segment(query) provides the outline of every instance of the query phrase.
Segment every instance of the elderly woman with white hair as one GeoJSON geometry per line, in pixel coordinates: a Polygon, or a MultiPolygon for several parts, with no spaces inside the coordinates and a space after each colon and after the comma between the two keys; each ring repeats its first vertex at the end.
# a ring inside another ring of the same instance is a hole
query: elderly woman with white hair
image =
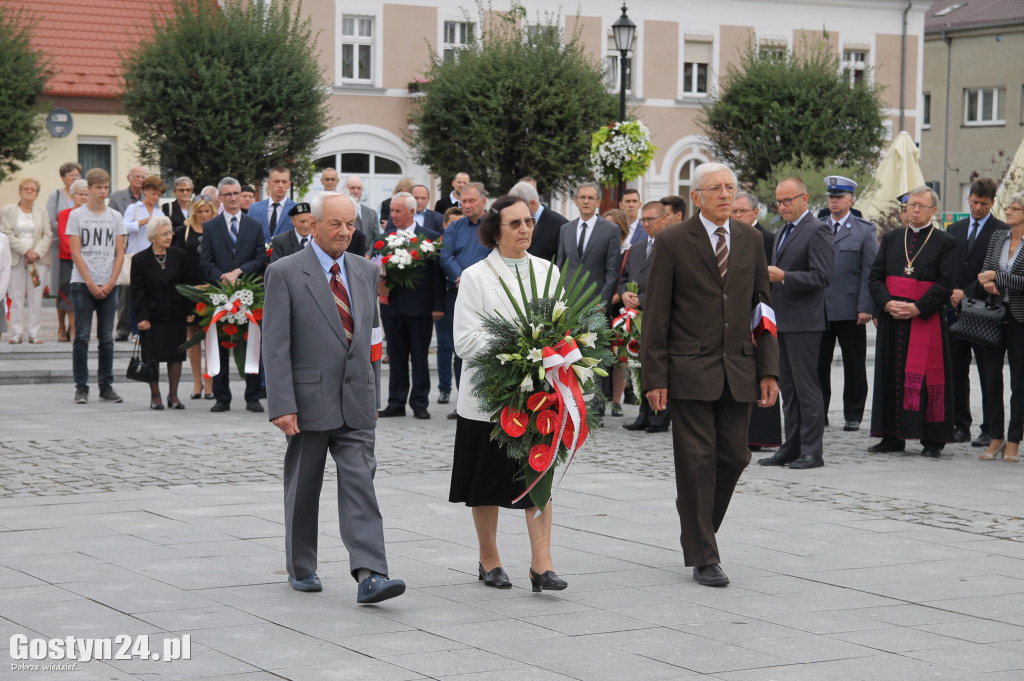
{"type": "MultiPolygon", "coordinates": [[[[166,362],[169,387],[167,398],[168,407],[172,409],[185,409],[177,394],[185,353],[178,349],[186,340],[186,326],[191,309],[188,303],[175,289],[178,284],[187,283],[185,250],[171,246],[173,234],[171,219],[163,215],[152,217],[145,226],[147,239],[151,245],[133,255],[131,273],[131,293],[134,311],[140,333],[143,361],[166,362]]],[[[164,410],[159,385],[151,382],[151,409],[164,410]]]]}

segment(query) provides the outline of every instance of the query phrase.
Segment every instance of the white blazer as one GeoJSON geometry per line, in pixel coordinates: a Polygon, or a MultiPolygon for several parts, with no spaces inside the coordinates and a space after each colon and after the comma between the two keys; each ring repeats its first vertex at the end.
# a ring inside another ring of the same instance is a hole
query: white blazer
{"type": "Polygon", "coordinates": [[[6,315],[6,298],[10,280],[12,265],[12,257],[8,239],[4,233],[0,232],[0,333],[7,332],[6,315]]]}
{"type": "MultiPolygon", "coordinates": [[[[454,311],[453,328],[455,352],[465,362],[481,354],[490,340],[482,325],[481,315],[492,315],[497,311],[507,318],[513,318],[515,313],[500,282],[499,275],[516,297],[517,303],[521,304],[519,285],[514,274],[505,263],[495,247],[486,258],[464,270],[461,277],[454,311]]],[[[476,396],[472,394],[474,370],[464,365],[458,394],[457,413],[464,418],[481,421],[490,421],[490,414],[482,409],[476,396]]],[[[551,275],[552,287],[559,278],[559,269],[548,261],[530,255],[529,260],[533,267],[538,285],[538,290],[542,291],[550,268],[554,269],[551,275]]],[[[528,297],[530,293],[528,276],[524,281],[528,297]]]]}

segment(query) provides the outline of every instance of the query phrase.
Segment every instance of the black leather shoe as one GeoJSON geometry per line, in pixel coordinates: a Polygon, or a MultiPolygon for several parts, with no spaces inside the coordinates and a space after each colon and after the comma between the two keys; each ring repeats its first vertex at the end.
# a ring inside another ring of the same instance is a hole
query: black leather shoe
{"type": "Polygon", "coordinates": [[[720,587],[728,585],[730,581],[718,563],[706,566],[695,566],[693,569],[693,579],[700,584],[707,586],[720,587]]]}
{"type": "Polygon", "coordinates": [[[478,581],[483,581],[485,586],[501,589],[511,589],[512,585],[507,574],[501,566],[496,567],[487,573],[481,564],[478,564],[478,568],[479,576],[478,581]]]}
{"type": "Polygon", "coordinates": [[[882,440],[874,445],[868,447],[867,451],[871,453],[902,452],[905,448],[905,443],[901,441],[895,442],[883,438],[882,440]]]}
{"type": "Polygon", "coordinates": [[[529,573],[532,589],[535,593],[544,590],[564,590],[567,586],[567,582],[559,578],[555,572],[550,570],[540,575],[533,571],[531,566],[529,573]]]}
{"type": "Polygon", "coordinates": [[[458,418],[458,413],[456,409],[448,414],[446,418],[449,420],[457,420],[458,418]]]}
{"type": "Polygon", "coordinates": [[[857,431],[860,429],[860,421],[847,420],[844,425],[843,430],[848,432],[857,431]]]}
{"type": "Polygon", "coordinates": [[[290,576],[288,580],[292,588],[298,591],[305,592],[317,592],[322,591],[322,585],[315,572],[302,579],[296,579],[290,576]]]}
{"type": "Polygon", "coordinates": [[[246,407],[248,411],[256,413],[260,413],[264,412],[264,408],[259,401],[253,401],[251,402],[247,402],[246,407]]]}
{"type": "Polygon", "coordinates": [[[230,403],[217,400],[210,410],[212,412],[225,412],[230,410],[230,403]]]}
{"type": "Polygon", "coordinates": [[[933,458],[940,458],[942,450],[933,446],[925,446],[920,454],[923,456],[933,458]]]}
{"type": "Polygon", "coordinates": [[[448,404],[450,401],[450,392],[441,392],[437,400],[437,404],[448,404]]]}
{"type": "Polygon", "coordinates": [[[425,409],[414,409],[413,412],[415,418],[423,420],[424,419],[430,419],[430,413],[425,409]]]}
{"type": "Polygon", "coordinates": [[[642,431],[647,429],[648,425],[647,423],[634,423],[621,424],[623,428],[630,431],[642,431]]]}
{"type": "Polygon", "coordinates": [[[366,577],[358,586],[357,603],[362,604],[372,604],[402,595],[406,589],[406,585],[402,579],[390,579],[386,576],[371,572],[370,576],[366,577]]]}
{"type": "Polygon", "coordinates": [[[383,418],[386,417],[390,417],[405,416],[406,414],[404,407],[396,407],[390,406],[378,411],[378,416],[383,418]]]}
{"type": "Polygon", "coordinates": [[[969,430],[960,428],[954,430],[953,437],[953,442],[958,443],[963,443],[971,441],[971,436],[969,430]]]}
{"type": "Polygon", "coordinates": [[[988,447],[991,443],[992,439],[988,435],[984,433],[980,433],[978,437],[971,442],[972,447],[988,447]]]}
{"type": "Polygon", "coordinates": [[[788,468],[793,469],[806,469],[820,467],[824,466],[823,459],[824,458],[811,456],[801,456],[796,460],[788,464],[788,468]]]}
{"type": "Polygon", "coordinates": [[[764,466],[783,466],[796,460],[798,457],[781,456],[777,451],[773,456],[759,459],[757,464],[764,466]]]}
{"type": "Polygon", "coordinates": [[[649,426],[645,429],[647,433],[663,433],[668,431],[668,426],[649,426]]]}

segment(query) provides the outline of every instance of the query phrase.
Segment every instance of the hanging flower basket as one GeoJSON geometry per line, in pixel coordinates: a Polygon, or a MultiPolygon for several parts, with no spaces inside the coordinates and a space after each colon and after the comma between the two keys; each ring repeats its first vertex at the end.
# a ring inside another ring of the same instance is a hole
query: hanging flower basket
{"type": "Polygon", "coordinates": [[[657,148],[651,142],[649,129],[639,120],[617,122],[604,126],[592,135],[591,160],[596,177],[604,184],[615,184],[620,181],[629,182],[637,179],[646,173],[652,162],[657,148]]]}

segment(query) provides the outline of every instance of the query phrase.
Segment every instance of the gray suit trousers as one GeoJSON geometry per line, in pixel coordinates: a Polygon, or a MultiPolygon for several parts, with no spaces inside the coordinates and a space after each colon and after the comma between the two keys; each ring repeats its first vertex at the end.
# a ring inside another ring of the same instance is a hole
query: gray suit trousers
{"type": "Polygon", "coordinates": [[[324,477],[326,456],[329,450],[336,464],[338,480],[338,506],[341,537],[349,553],[351,574],[355,577],[359,569],[365,568],[384,575],[388,574],[382,521],[373,484],[376,462],[374,455],[375,431],[371,429],[357,430],[344,426],[332,431],[304,431],[288,438],[284,467],[286,565],[289,575],[296,579],[303,579],[316,571],[319,499],[324,477]]]}
{"type": "Polygon", "coordinates": [[[785,439],[777,454],[778,458],[795,459],[801,456],[821,457],[823,452],[822,442],[826,413],[820,384],[818,380],[817,369],[822,331],[778,334],[780,367],[778,382],[783,403],[785,439]]]}

